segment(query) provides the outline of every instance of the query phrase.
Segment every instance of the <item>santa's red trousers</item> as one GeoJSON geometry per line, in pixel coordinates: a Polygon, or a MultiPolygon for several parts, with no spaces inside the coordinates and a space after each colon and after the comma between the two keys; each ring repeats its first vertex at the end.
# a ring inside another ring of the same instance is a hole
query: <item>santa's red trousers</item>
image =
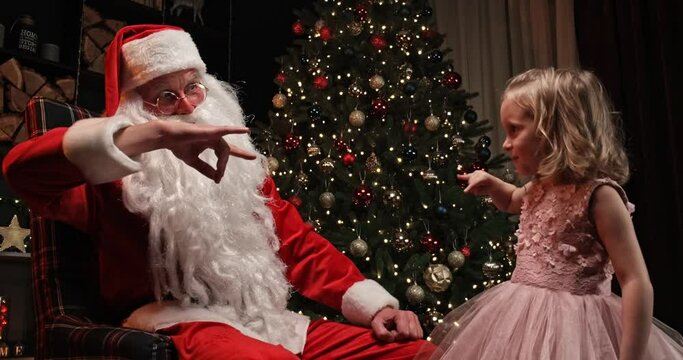
{"type": "Polygon", "coordinates": [[[251,360],[256,359],[343,359],[348,360],[369,359],[412,359],[420,348],[428,342],[421,340],[402,342],[383,343],[376,340],[370,329],[323,320],[311,321],[308,329],[306,343],[302,354],[295,355],[281,346],[269,344],[246,336],[227,324],[211,322],[194,322],[177,324],[159,331],[171,337],[181,359],[227,359],[251,360]]]}

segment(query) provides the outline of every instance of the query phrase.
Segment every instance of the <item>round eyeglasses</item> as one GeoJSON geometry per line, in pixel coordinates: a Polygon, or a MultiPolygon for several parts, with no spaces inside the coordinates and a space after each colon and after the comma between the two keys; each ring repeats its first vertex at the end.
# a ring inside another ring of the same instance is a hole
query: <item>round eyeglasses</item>
{"type": "Polygon", "coordinates": [[[162,115],[170,115],[174,113],[182,99],[186,99],[191,105],[196,107],[205,100],[208,89],[201,83],[196,82],[188,84],[183,91],[185,95],[181,97],[171,91],[162,91],[156,99],[154,103],[146,102],[145,103],[156,108],[162,115]]]}

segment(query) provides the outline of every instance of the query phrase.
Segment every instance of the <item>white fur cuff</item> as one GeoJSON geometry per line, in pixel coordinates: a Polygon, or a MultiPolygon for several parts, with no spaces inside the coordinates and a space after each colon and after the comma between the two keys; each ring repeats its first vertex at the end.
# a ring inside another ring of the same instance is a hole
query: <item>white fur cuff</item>
{"type": "Polygon", "coordinates": [[[342,298],[342,313],[346,319],[355,324],[365,326],[369,326],[372,319],[377,312],[383,308],[390,307],[397,309],[399,308],[399,303],[397,299],[392,296],[379,284],[372,280],[366,279],[352,285],[345,293],[342,298]]]}
{"type": "Polygon", "coordinates": [[[140,164],[126,155],[115,146],[113,139],[115,133],[121,129],[133,125],[132,121],[123,116],[118,116],[86,119],[75,122],[65,134],[63,141],[63,150],[66,157],[81,170],[87,181],[92,184],[99,184],[113,181],[140,170],[140,164]]]}

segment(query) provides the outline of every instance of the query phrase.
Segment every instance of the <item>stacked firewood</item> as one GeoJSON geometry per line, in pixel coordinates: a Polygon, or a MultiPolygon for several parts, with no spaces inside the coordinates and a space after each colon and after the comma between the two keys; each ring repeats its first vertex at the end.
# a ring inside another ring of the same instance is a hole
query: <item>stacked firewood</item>
{"type": "Polygon", "coordinates": [[[0,121],[0,142],[10,141],[16,143],[26,139],[25,129],[20,128],[23,117],[23,112],[29,99],[34,96],[38,96],[66,102],[73,102],[75,93],[75,79],[69,76],[51,80],[33,69],[21,66],[20,62],[14,58],[11,58],[0,65],[0,121]]]}
{"type": "Polygon", "coordinates": [[[118,30],[127,24],[125,22],[113,19],[103,19],[101,15],[91,7],[84,5],[83,10],[83,26],[82,53],[82,59],[85,68],[98,73],[104,74],[105,56],[106,50],[111,41],[118,30]]]}

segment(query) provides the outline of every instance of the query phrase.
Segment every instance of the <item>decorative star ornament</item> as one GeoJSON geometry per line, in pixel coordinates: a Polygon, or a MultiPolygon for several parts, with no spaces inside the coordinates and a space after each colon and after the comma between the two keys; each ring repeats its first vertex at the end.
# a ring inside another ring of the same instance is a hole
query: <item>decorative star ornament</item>
{"type": "Polygon", "coordinates": [[[3,251],[13,246],[22,252],[26,252],[25,248],[24,239],[30,234],[30,230],[20,226],[18,219],[16,215],[14,215],[8,227],[0,227],[0,235],[2,236],[3,240],[0,246],[0,251],[3,251]]]}

